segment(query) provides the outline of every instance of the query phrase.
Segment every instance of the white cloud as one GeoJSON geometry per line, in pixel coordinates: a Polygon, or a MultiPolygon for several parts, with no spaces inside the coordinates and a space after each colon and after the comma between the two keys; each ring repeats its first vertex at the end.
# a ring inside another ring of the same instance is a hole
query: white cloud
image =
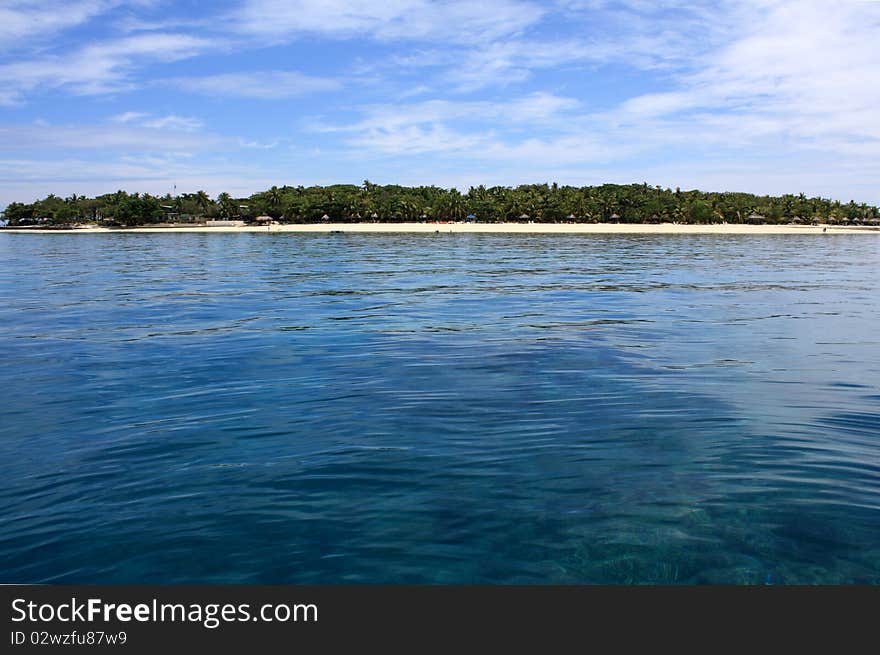
{"type": "Polygon", "coordinates": [[[63,197],[74,193],[94,196],[122,189],[163,195],[176,186],[178,194],[203,189],[213,196],[223,191],[239,196],[245,196],[278,183],[278,179],[259,169],[242,171],[226,162],[201,158],[187,159],[182,152],[172,156],[124,158],[97,161],[84,158],[68,157],[47,160],[22,158],[0,159],[0,208],[13,201],[29,202],[52,193],[63,197]]]}
{"type": "Polygon", "coordinates": [[[111,117],[111,121],[118,123],[130,123],[150,116],[150,114],[146,112],[129,111],[124,113],[111,117]]]}
{"type": "Polygon", "coordinates": [[[5,0],[0,8],[0,50],[6,50],[27,47],[35,41],[43,41],[59,32],[85,22],[121,3],[117,1],[99,0],[43,0],[38,3],[22,0],[5,0]]]}
{"type": "Polygon", "coordinates": [[[0,65],[0,84],[5,90],[7,104],[20,100],[24,94],[40,89],[66,88],[77,94],[85,95],[106,93],[128,89],[135,85],[130,76],[132,70],[145,63],[162,62],[167,63],[191,57],[203,51],[212,44],[208,39],[181,34],[142,34],[121,39],[91,44],[63,55],[54,55],[0,65]]]}
{"type": "Polygon", "coordinates": [[[543,92],[536,92],[519,98],[501,101],[458,101],[437,99],[408,104],[368,105],[359,108],[365,116],[362,120],[350,125],[331,126],[317,126],[320,131],[341,131],[356,132],[374,129],[391,130],[417,125],[434,124],[445,121],[465,120],[469,122],[500,122],[506,127],[519,125],[545,128],[563,119],[564,115],[581,106],[577,100],[543,92]]]}
{"type": "Polygon", "coordinates": [[[533,80],[541,72],[566,70],[571,76],[588,69],[612,64],[649,71],[667,71],[689,68],[737,31],[733,26],[738,21],[725,19],[737,13],[739,4],[719,7],[698,2],[630,2],[557,2],[557,14],[547,19],[555,22],[557,29],[549,35],[546,30],[526,29],[511,33],[508,38],[481,39],[470,41],[465,48],[437,47],[431,50],[392,57],[386,65],[408,69],[439,69],[444,88],[451,84],[454,92],[469,93],[491,87],[505,87],[533,80]],[[564,28],[559,29],[560,21],[564,21],[564,28]]]}
{"type": "Polygon", "coordinates": [[[440,124],[431,124],[427,125],[404,125],[391,129],[376,128],[367,130],[350,139],[348,143],[356,149],[365,148],[374,153],[381,153],[393,155],[416,155],[420,154],[481,151],[488,140],[488,135],[476,133],[461,133],[440,124]]]}
{"type": "Polygon", "coordinates": [[[182,131],[165,117],[152,126],[128,124],[62,125],[13,125],[0,127],[0,141],[3,145],[3,151],[83,152],[88,151],[119,151],[148,153],[189,151],[216,148],[228,140],[216,135],[182,131]]]}
{"type": "Polygon", "coordinates": [[[278,146],[279,142],[278,140],[267,142],[263,142],[244,139],[239,139],[238,143],[240,147],[261,150],[267,150],[272,149],[278,146]]]}
{"type": "Polygon", "coordinates": [[[148,112],[132,111],[128,111],[110,118],[111,122],[122,124],[137,125],[148,128],[161,130],[162,129],[176,130],[187,132],[193,132],[203,127],[204,123],[198,118],[174,115],[174,114],[163,116],[154,116],[148,112]]]}
{"type": "Polygon", "coordinates": [[[168,115],[144,121],[142,124],[146,127],[153,129],[168,129],[178,131],[191,132],[200,129],[204,125],[201,120],[191,117],[186,117],[174,115],[168,115]]]}
{"type": "Polygon", "coordinates": [[[333,37],[364,37],[385,41],[402,40],[406,41],[417,40],[473,44],[514,34],[539,21],[545,12],[538,4],[518,0],[485,0],[479,3],[466,0],[450,0],[443,2],[431,2],[427,0],[386,0],[382,2],[371,0],[247,0],[233,18],[240,31],[272,40],[284,40],[303,34],[316,34],[333,37]]]}
{"type": "Polygon", "coordinates": [[[257,72],[231,73],[197,77],[178,78],[166,81],[183,91],[221,97],[239,97],[257,99],[281,99],[338,89],[342,85],[336,80],[310,76],[294,71],[259,71],[257,72]]]}
{"type": "Polygon", "coordinates": [[[880,53],[875,36],[880,32],[880,3],[838,3],[832,12],[824,2],[765,2],[755,4],[751,30],[703,59],[699,67],[677,77],[677,88],[670,92],[641,95],[622,104],[617,120],[634,124],[651,120],[656,130],[669,131],[674,138],[685,138],[685,129],[708,142],[728,140],[758,144],[776,138],[776,146],[788,149],[823,149],[850,154],[880,155],[880,53]]]}
{"type": "Polygon", "coordinates": [[[536,93],[506,102],[434,100],[408,104],[371,106],[364,108],[365,117],[357,123],[333,127],[315,126],[320,131],[337,131],[351,134],[347,142],[357,150],[370,151],[384,155],[447,154],[466,154],[469,158],[478,160],[531,162],[546,161],[563,162],[594,161],[599,158],[616,158],[632,152],[632,148],[613,147],[586,129],[578,114],[580,103],[575,100],[546,93],[536,93]]]}

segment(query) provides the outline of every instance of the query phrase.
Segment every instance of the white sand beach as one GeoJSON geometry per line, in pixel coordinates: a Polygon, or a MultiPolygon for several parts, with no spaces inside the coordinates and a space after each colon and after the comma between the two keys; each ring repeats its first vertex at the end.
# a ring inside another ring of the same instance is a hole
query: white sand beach
{"type": "Polygon", "coordinates": [[[223,226],[181,225],[147,226],[131,228],[81,227],[68,229],[18,228],[2,228],[0,233],[72,234],[77,233],[225,233],[310,232],[375,233],[457,233],[534,234],[720,234],[747,235],[788,234],[880,234],[880,228],[859,226],[831,226],[714,224],[710,225],[664,224],[627,224],[605,223],[587,224],[559,223],[344,223],[323,223],[319,224],[277,224],[258,226],[223,226]]]}

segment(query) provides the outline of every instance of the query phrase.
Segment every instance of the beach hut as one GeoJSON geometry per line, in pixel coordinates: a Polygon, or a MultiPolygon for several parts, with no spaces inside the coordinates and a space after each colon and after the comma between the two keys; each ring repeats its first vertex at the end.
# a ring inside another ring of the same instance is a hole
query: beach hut
{"type": "Polygon", "coordinates": [[[255,217],[254,221],[258,223],[268,224],[272,222],[272,217],[266,215],[263,215],[255,217]]]}
{"type": "Polygon", "coordinates": [[[371,220],[372,218],[373,222],[377,222],[378,218],[379,218],[377,213],[373,212],[371,215],[371,220]]]}
{"type": "Polygon", "coordinates": [[[519,216],[519,220],[529,220],[530,218],[530,216],[528,214],[524,213],[519,216]]]}
{"type": "Polygon", "coordinates": [[[321,219],[324,223],[325,222],[329,221],[330,218],[328,214],[326,214],[326,213],[322,215],[321,219]]]}
{"type": "Polygon", "coordinates": [[[476,216],[475,215],[471,213],[466,216],[466,220],[469,222],[473,222],[476,218],[476,216]]]}
{"type": "Polygon", "coordinates": [[[574,222],[572,221],[576,220],[576,216],[573,213],[568,215],[567,220],[570,222],[574,222]]]}
{"type": "Polygon", "coordinates": [[[747,221],[752,224],[762,224],[766,222],[766,217],[757,213],[753,212],[747,217],[747,221]]]}
{"type": "Polygon", "coordinates": [[[613,213],[610,217],[610,220],[614,222],[619,222],[620,218],[621,218],[617,213],[613,213]]]}

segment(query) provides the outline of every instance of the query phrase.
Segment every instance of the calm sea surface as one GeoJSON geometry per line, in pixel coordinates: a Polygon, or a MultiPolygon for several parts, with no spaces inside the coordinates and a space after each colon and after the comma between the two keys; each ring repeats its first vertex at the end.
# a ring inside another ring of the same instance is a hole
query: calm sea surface
{"type": "Polygon", "coordinates": [[[880,583],[880,235],[730,236],[602,236],[198,234],[7,235],[0,244],[0,582],[197,583],[880,583]]]}

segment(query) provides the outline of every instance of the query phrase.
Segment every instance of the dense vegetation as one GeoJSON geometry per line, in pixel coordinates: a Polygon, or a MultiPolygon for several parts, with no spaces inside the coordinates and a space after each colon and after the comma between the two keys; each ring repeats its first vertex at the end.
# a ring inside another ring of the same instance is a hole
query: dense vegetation
{"type": "Polygon", "coordinates": [[[386,222],[475,220],[481,222],[527,221],[544,222],[581,222],[778,223],[801,222],[878,223],[880,212],[875,206],[800,195],[758,196],[746,193],[688,191],[665,189],[644,184],[578,187],[541,184],[512,187],[472,187],[466,194],[433,186],[424,187],[382,186],[365,181],[362,185],[276,187],[239,199],[222,192],[215,200],[203,191],[164,197],[121,191],[92,198],[74,195],[64,199],[53,195],[29,204],[14,202],[5,209],[4,216],[11,226],[35,224],[60,225],[91,223],[131,226],[161,222],[197,222],[205,220],[252,220],[259,215],[289,223],[382,221],[386,222]]]}

